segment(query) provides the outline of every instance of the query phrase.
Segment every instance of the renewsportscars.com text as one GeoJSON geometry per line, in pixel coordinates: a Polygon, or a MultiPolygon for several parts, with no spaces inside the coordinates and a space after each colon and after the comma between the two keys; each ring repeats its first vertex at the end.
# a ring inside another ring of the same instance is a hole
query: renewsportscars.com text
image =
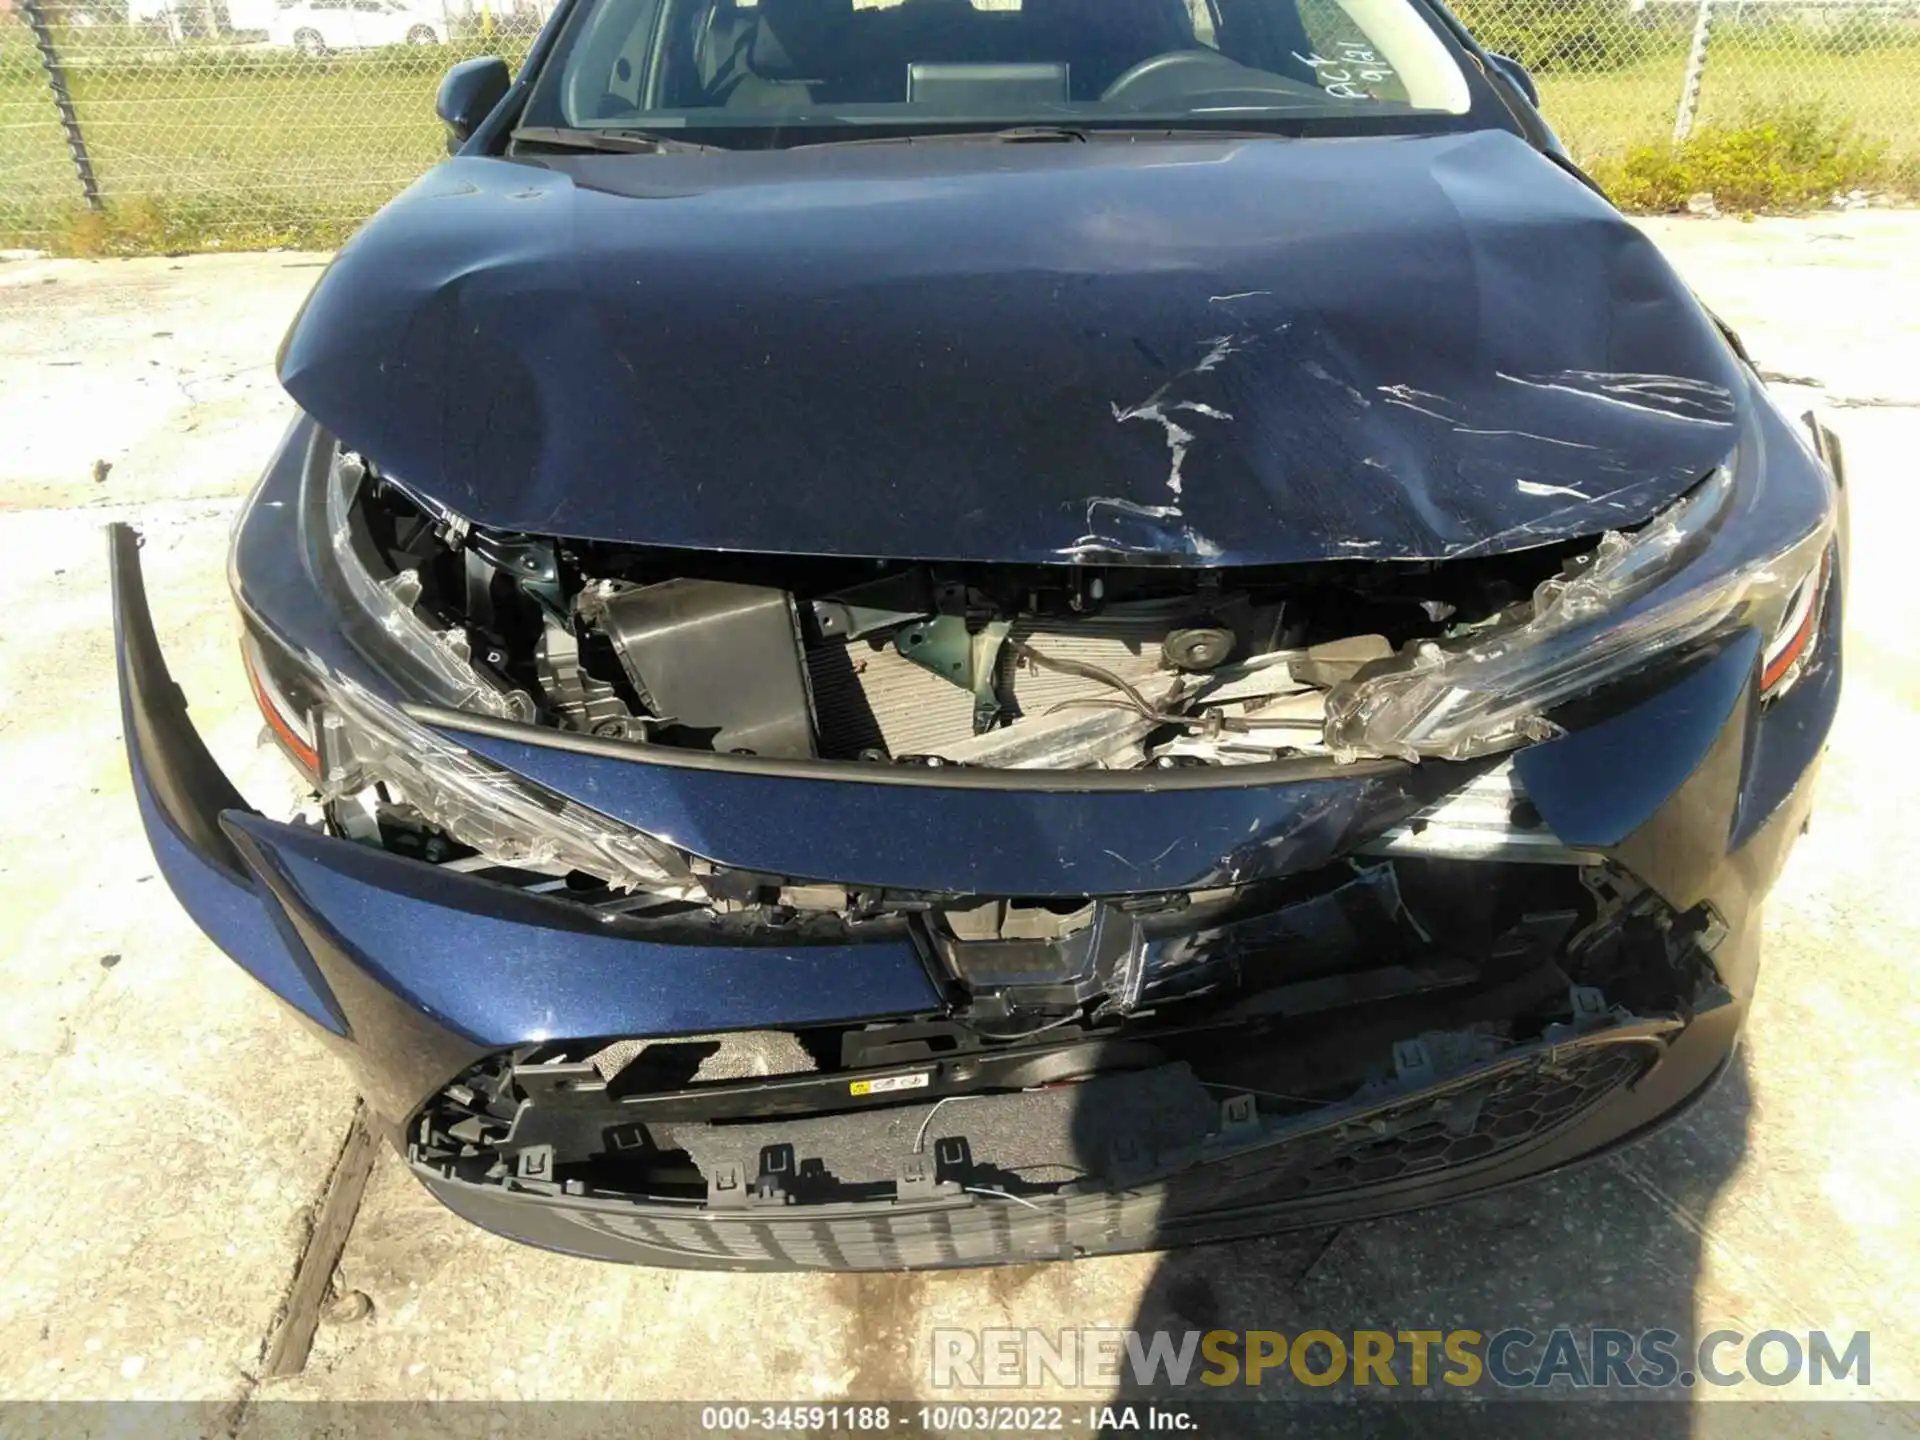
{"type": "Polygon", "coordinates": [[[1871,1384],[1871,1333],[1713,1330],[1690,1342],[1671,1329],[1556,1328],[1543,1333],[1511,1326],[1496,1331],[1423,1329],[1152,1331],[1108,1329],[934,1329],[930,1381],[936,1389],[1110,1385],[1222,1387],[1276,1385],[1385,1388],[1632,1389],[1766,1387],[1844,1385],[1864,1392],[1871,1384]]]}

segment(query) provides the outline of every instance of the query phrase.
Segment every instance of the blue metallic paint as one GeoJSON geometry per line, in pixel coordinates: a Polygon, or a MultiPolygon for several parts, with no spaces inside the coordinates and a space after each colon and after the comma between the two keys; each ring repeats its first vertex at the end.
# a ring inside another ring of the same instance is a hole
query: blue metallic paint
{"type": "Polygon", "coordinates": [[[1199,789],[1061,790],[990,790],[870,783],[852,769],[841,778],[799,778],[622,761],[450,730],[448,736],[476,753],[681,848],[736,868],[801,878],[964,894],[1062,896],[1158,891],[1237,883],[1318,867],[1465,781],[1471,770],[1440,765],[1344,778],[1301,779],[1199,789]]]}
{"type": "Polygon", "coordinates": [[[237,853],[225,841],[217,823],[217,810],[244,802],[213,760],[187,717],[185,699],[169,676],[155,636],[141,578],[137,536],[125,526],[108,527],[116,668],[132,789],[157,863],[168,884],[206,934],[270,990],[316,1024],[336,1034],[346,1034],[346,1023],[327,987],[297,945],[287,945],[277,912],[261,906],[237,853]],[[156,775],[150,756],[157,756],[162,767],[156,775]]]}
{"type": "Polygon", "coordinates": [[[1438,135],[1040,146],[882,146],[705,155],[455,158],[425,177],[352,240],[319,282],[280,355],[281,380],[308,410],[391,473],[497,528],[726,550],[1014,561],[1096,558],[1204,565],[1451,555],[1519,547],[1645,519],[1729,453],[1745,389],[1727,345],[1648,240],[1580,182],[1507,130],[1438,135]],[[1177,459],[1166,419],[1194,437],[1177,459]]]}
{"type": "Polygon", "coordinates": [[[552,1037],[697,1033],[717,1029],[813,1024],[934,1009],[940,999],[916,950],[907,939],[840,945],[660,944],[585,917],[580,908],[256,816],[230,814],[225,823],[250,841],[252,862],[275,873],[292,908],[321,919],[330,942],[380,987],[451,1032],[491,1049],[552,1037]]]}
{"type": "Polygon", "coordinates": [[[132,781],[143,824],[161,873],[179,902],[206,935],[260,983],[308,1020],[339,1036],[349,1035],[347,1020],[308,957],[285,935],[278,915],[250,882],[208,859],[186,842],[156,805],[138,751],[130,750],[132,781]]]}
{"type": "MultiPolygon", "coordinates": [[[[219,818],[249,867],[240,877],[188,847],[149,791],[139,726],[128,716],[129,757],[151,842],[171,887],[211,937],[306,1017],[333,1032],[377,1111],[396,1126],[431,1091],[486,1050],[554,1035],[690,1033],[833,1018],[880,1017],[937,1009],[938,998],[916,952],[907,942],[780,948],[661,944],[604,934],[569,907],[230,809],[219,818]]],[[[1685,682],[1640,702],[1641,718],[1622,725],[1642,742],[1611,749],[1609,781],[1650,817],[1620,850],[1656,886],[1700,880],[1738,937],[1750,937],[1757,902],[1773,877],[1809,805],[1810,775],[1785,776],[1749,737],[1766,734],[1773,716],[1748,722],[1749,705],[1721,724],[1685,682]],[[1673,790],[1654,753],[1689,729],[1715,733],[1710,749],[1718,756],[1673,790]],[[1776,796],[1767,820],[1729,854],[1728,820],[1741,784],[1766,786],[1776,796]]],[[[1838,667],[1810,672],[1790,700],[1798,746],[1830,720],[1838,667]]],[[[768,806],[790,846],[826,830],[815,782],[794,782],[789,804],[768,806]]],[[[1576,737],[1528,751],[1537,773],[1595,779],[1576,737]]],[[[1147,845],[1155,831],[1152,807],[1180,795],[1230,797],[1232,789],[1132,795],[1130,828],[1107,837],[1147,845]]],[[[659,803],[688,807],[670,788],[716,774],[598,760],[607,775],[646,771],[659,803]]],[[[115,575],[124,694],[130,624],[145,625],[144,602],[130,621],[125,592],[138,588],[137,561],[130,576],[115,575]]],[[[969,797],[932,803],[986,808],[1006,801],[1007,793],[874,788],[875,795],[969,797]]],[[[1751,990],[1753,946],[1744,938],[1725,953],[1742,961],[1722,974],[1738,997],[1751,990]]],[[[1348,844],[1362,837],[1352,818],[1367,782],[1353,781],[1339,813],[1348,844]]],[[[996,846],[988,808],[966,820],[977,844],[996,846]]],[[[1548,822],[1571,827],[1575,818],[1542,783],[1548,822]]],[[[1257,815],[1282,809],[1277,790],[1254,802],[1257,815]]],[[[274,591],[278,602],[300,599],[297,587],[274,591]]]]}
{"type": "Polygon", "coordinates": [[[1556,741],[1522,750],[1513,765],[1528,794],[1565,844],[1596,850],[1616,846],[1647,822],[1706,757],[1753,682],[1760,637],[1751,630],[1741,632],[1706,663],[1696,667],[1651,702],[1636,705],[1577,730],[1556,741]]]}
{"type": "Polygon", "coordinates": [[[236,521],[228,575],[237,604],[255,625],[292,653],[313,657],[335,673],[347,675],[390,699],[403,698],[395,685],[376,668],[376,662],[349,640],[348,627],[356,616],[349,605],[336,602],[337,589],[322,582],[320,546],[326,542],[323,520],[305,513],[309,503],[319,510],[332,441],[301,413],[294,420],[236,521]]]}

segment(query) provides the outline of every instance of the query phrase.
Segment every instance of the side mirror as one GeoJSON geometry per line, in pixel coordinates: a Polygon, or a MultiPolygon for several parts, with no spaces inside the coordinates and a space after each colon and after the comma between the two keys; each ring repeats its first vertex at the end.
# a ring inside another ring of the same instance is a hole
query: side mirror
{"type": "Polygon", "coordinates": [[[1531,105],[1539,109],[1540,99],[1536,83],[1526,68],[1518,61],[1508,56],[1496,53],[1489,53],[1488,58],[1494,67],[1523,94],[1531,105]]]}
{"type": "Polygon", "coordinates": [[[510,70],[502,58],[489,56],[465,61],[450,67],[442,81],[436,98],[435,111],[448,128],[447,150],[454,154],[506,94],[511,84],[510,70]]]}

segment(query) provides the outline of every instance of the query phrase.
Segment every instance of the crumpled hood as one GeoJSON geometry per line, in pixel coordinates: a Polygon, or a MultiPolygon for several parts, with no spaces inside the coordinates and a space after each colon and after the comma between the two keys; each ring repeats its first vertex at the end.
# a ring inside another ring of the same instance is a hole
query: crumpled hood
{"type": "Polygon", "coordinates": [[[1227,565],[1343,558],[1432,558],[1521,547],[1643,521],[1728,455],[1745,389],[1728,347],[1649,241],[1597,197],[1513,135],[1478,132],[1427,137],[1150,143],[897,145],[751,153],[448,161],[384,210],[343,250],[316,287],[280,352],[280,379],[306,411],[385,470],[488,526],[586,538],[748,551],[1018,562],[1084,560],[1227,565]]]}

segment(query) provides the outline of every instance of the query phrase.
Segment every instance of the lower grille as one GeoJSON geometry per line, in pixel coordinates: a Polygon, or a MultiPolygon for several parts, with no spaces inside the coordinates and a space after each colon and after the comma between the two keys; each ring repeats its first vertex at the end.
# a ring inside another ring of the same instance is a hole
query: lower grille
{"type": "MultiPolygon", "coordinates": [[[[634,1245],[636,1260],[714,1268],[887,1269],[1031,1261],[1125,1251],[1273,1228],[1272,1208],[1367,1192],[1480,1164],[1546,1140],[1581,1119],[1647,1070],[1662,1051],[1661,1040],[1643,1030],[1633,1035],[1605,1031],[1554,1045],[1542,1044],[1480,1065],[1408,1096],[1343,1105],[1338,1116],[1268,1120],[1264,1137],[1214,1137],[1193,1164],[1136,1186],[1019,1197],[977,1192],[935,1200],[755,1207],[728,1212],[574,1191],[553,1207],[571,1223],[634,1245]]],[[[524,1203],[553,1203],[550,1192],[513,1196],[524,1203]]]]}
{"type": "MultiPolygon", "coordinates": [[[[1648,1057],[1638,1046],[1601,1045],[1563,1057],[1549,1056],[1534,1068],[1501,1077],[1483,1097],[1475,1096],[1473,1113],[1459,1117],[1422,1115],[1411,1105],[1388,1126],[1403,1122],[1406,1127],[1384,1137],[1371,1136],[1299,1175],[1300,1194],[1318,1194],[1395,1181],[1486,1158],[1506,1148],[1545,1137],[1637,1077],[1646,1068],[1648,1057]]],[[[1457,1102],[1451,1111],[1466,1109],[1457,1102]]]]}
{"type": "Polygon", "coordinates": [[[1657,1054],[1650,1045],[1593,1041],[1581,1046],[1538,1051],[1522,1063],[1427,1092],[1286,1146],[1284,1159],[1263,1153],[1228,1159],[1213,1168],[1221,1185],[1243,1184],[1242,1200],[1267,1203],[1309,1199],[1412,1179],[1481,1161],[1551,1136],[1643,1073],[1657,1054]]]}

